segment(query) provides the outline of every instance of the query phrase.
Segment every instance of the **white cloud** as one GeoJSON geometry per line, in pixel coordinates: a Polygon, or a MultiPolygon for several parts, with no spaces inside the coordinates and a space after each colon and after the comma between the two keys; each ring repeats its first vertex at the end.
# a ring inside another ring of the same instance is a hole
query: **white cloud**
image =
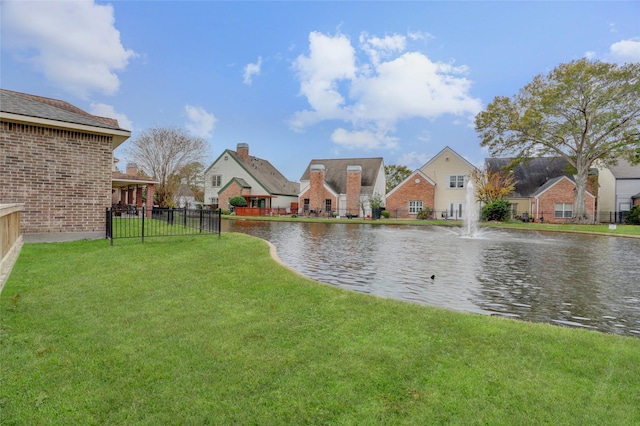
{"type": "Polygon", "coordinates": [[[314,32],[309,35],[309,55],[299,55],[294,64],[300,84],[300,92],[308,101],[310,109],[296,113],[290,123],[292,129],[300,130],[326,120],[338,120],[352,124],[352,129],[338,128],[333,135],[334,142],[343,146],[389,148],[397,147],[397,138],[392,136],[398,121],[414,118],[434,119],[444,114],[451,114],[471,120],[483,108],[480,99],[470,96],[471,82],[465,77],[468,73],[467,66],[456,66],[452,63],[434,62],[421,52],[406,51],[406,37],[396,34],[380,38],[363,33],[359,38],[359,51],[364,54],[359,58],[349,39],[341,34],[331,36],[314,32]]]}
{"type": "Polygon", "coordinates": [[[200,107],[191,106],[187,104],[185,107],[185,111],[187,115],[188,121],[185,126],[188,131],[195,135],[206,139],[210,138],[214,129],[216,122],[218,121],[213,114],[200,107]]]}
{"type": "Polygon", "coordinates": [[[636,39],[622,40],[611,45],[609,53],[610,57],[617,63],[635,63],[640,62],[640,38],[634,38],[636,39]]]}
{"type": "Polygon", "coordinates": [[[310,51],[308,56],[301,55],[294,61],[294,67],[300,81],[300,93],[307,98],[312,110],[299,112],[295,116],[291,123],[294,128],[302,128],[314,124],[319,121],[330,119],[343,119],[348,117],[342,107],[344,99],[339,90],[338,84],[342,80],[348,80],[354,78],[356,72],[355,57],[355,51],[347,37],[341,34],[331,37],[313,31],[309,36],[309,47],[310,51]]]}
{"type": "Polygon", "coordinates": [[[246,65],[244,69],[243,78],[243,83],[247,85],[252,85],[252,79],[254,75],[259,75],[261,71],[262,57],[258,57],[257,63],[251,63],[246,65]]]}
{"type": "Polygon", "coordinates": [[[75,0],[71,1],[50,2],[12,1],[2,3],[2,44],[24,61],[30,64],[45,76],[53,84],[79,96],[86,97],[92,92],[100,92],[106,94],[114,94],[119,88],[120,83],[116,71],[124,70],[134,52],[122,46],[119,32],[114,25],[113,7],[109,5],[99,5],[90,0],[75,0]]]}
{"type": "Polygon", "coordinates": [[[90,113],[94,115],[116,119],[120,127],[127,130],[133,130],[133,126],[131,121],[127,118],[125,114],[120,113],[116,112],[113,106],[101,103],[91,103],[90,108],[90,113]]]}

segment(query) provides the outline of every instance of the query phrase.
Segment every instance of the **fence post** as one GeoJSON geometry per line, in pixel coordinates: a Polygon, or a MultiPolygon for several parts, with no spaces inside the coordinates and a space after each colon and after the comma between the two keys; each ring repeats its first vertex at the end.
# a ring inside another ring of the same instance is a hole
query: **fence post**
{"type": "Polygon", "coordinates": [[[105,222],[106,234],[106,238],[109,238],[110,242],[110,246],[113,246],[113,218],[112,211],[111,209],[107,207],[105,213],[105,222]]]}
{"type": "Polygon", "coordinates": [[[142,217],[141,230],[142,238],[141,236],[142,242],[144,242],[145,230],[145,224],[146,210],[146,206],[143,206],[142,209],[142,217]]]}
{"type": "Polygon", "coordinates": [[[201,208],[199,211],[199,229],[201,234],[203,231],[203,222],[204,216],[203,211],[201,208]]]}

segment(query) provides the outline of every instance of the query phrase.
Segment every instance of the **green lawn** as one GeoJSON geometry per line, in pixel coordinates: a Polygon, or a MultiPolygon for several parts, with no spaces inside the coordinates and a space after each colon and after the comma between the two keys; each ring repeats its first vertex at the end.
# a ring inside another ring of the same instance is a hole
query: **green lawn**
{"type": "Polygon", "coordinates": [[[25,245],[0,298],[0,425],[238,424],[273,425],[310,424],[368,425],[373,424],[552,425],[640,424],[640,339],[455,312],[359,294],[308,280],[272,261],[266,243],[242,234],[122,241],[110,248],[108,240],[25,245]]]}

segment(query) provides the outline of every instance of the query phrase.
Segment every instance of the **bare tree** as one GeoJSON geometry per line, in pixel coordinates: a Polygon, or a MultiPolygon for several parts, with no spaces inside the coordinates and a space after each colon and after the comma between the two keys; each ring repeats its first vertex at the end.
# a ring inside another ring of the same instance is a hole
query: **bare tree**
{"type": "Polygon", "coordinates": [[[163,207],[172,200],[177,187],[170,177],[180,172],[187,164],[204,160],[209,155],[209,145],[203,138],[193,136],[184,130],[176,127],[156,127],[145,130],[132,140],[126,152],[129,159],[137,163],[140,168],[146,173],[160,182],[156,190],[156,196],[158,204],[163,207]]]}

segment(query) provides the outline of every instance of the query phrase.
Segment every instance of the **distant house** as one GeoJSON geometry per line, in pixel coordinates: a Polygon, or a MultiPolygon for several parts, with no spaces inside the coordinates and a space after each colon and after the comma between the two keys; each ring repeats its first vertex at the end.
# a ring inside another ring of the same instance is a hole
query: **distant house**
{"type": "Polygon", "coordinates": [[[97,237],[105,233],[105,209],[111,206],[113,150],[130,137],[130,131],[120,128],[116,120],[92,115],[64,101],[0,89],[0,203],[25,203],[21,218],[22,233],[91,233],[97,237]]]}
{"type": "Polygon", "coordinates": [[[112,173],[112,196],[111,203],[116,213],[120,213],[125,212],[131,214],[138,214],[143,206],[146,208],[146,216],[151,218],[152,212],[155,187],[159,182],[149,178],[139,176],[137,164],[131,163],[126,164],[126,173],[121,172],[115,167],[118,160],[114,157],[112,173]]]}
{"type": "Polygon", "coordinates": [[[420,211],[430,209],[433,213],[435,206],[435,193],[436,183],[421,171],[416,170],[397,186],[390,191],[386,196],[386,209],[393,218],[416,218],[420,211]]]}
{"type": "Polygon", "coordinates": [[[571,176],[570,164],[564,157],[539,157],[529,159],[512,167],[513,158],[489,158],[485,159],[485,169],[495,172],[502,172],[502,174],[512,170],[515,182],[515,187],[508,199],[512,204],[514,216],[521,215],[525,212],[528,216],[535,217],[532,211],[531,201],[532,195],[550,180],[563,176],[571,176]]]}
{"type": "Polygon", "coordinates": [[[177,208],[193,208],[202,203],[198,203],[196,200],[195,194],[191,188],[187,183],[186,178],[182,178],[181,183],[176,192],[174,199],[177,208]]]}
{"type": "Polygon", "coordinates": [[[635,205],[640,204],[640,165],[631,165],[628,161],[620,159],[616,165],[608,167],[599,167],[599,186],[598,209],[600,212],[600,221],[604,222],[615,221],[620,221],[631,208],[635,205]]]}
{"type": "MultiPolygon", "coordinates": [[[[575,217],[575,191],[576,185],[573,177],[572,168],[568,160],[562,157],[540,157],[528,159],[513,166],[513,158],[486,158],[484,167],[489,170],[505,172],[509,170],[513,171],[516,186],[507,199],[512,203],[513,215],[548,222],[562,222],[575,217]]],[[[597,192],[597,175],[593,174],[589,181],[586,196],[586,212],[592,219],[597,217],[596,197],[593,192],[597,192]]]]}
{"type": "Polygon", "coordinates": [[[245,198],[248,207],[270,209],[285,212],[297,211],[298,205],[299,184],[288,180],[268,161],[254,156],[249,155],[249,145],[245,143],[238,143],[236,152],[227,148],[205,171],[204,203],[213,207],[218,207],[224,209],[230,209],[229,200],[235,196],[241,196],[245,198]]]}
{"type": "Polygon", "coordinates": [[[436,215],[440,218],[461,219],[464,215],[465,209],[471,206],[466,206],[466,189],[471,173],[476,167],[448,146],[446,146],[419,169],[423,174],[431,179],[435,183],[434,202],[434,210],[436,215]]]}
{"type": "Polygon", "coordinates": [[[304,171],[300,181],[299,201],[301,205],[299,213],[329,216],[354,217],[370,216],[372,212],[369,200],[378,194],[384,201],[386,189],[386,178],[383,159],[379,157],[374,158],[320,159],[313,159],[304,171]]]}

